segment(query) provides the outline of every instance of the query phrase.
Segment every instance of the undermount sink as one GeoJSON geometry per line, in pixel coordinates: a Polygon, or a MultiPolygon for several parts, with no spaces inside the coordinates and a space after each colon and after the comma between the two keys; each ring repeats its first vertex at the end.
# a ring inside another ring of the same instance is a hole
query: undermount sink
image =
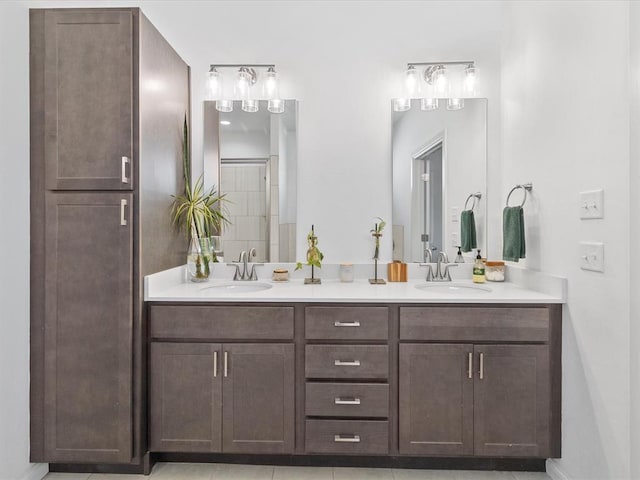
{"type": "Polygon", "coordinates": [[[484,294],[492,291],[492,289],[486,286],[466,283],[448,282],[442,283],[427,283],[416,285],[415,288],[431,293],[438,294],[463,295],[484,294]]]}
{"type": "Polygon", "coordinates": [[[257,282],[239,282],[230,282],[208,286],[201,289],[204,292],[208,292],[218,294],[229,294],[252,293],[267,290],[272,288],[272,284],[257,282]]]}

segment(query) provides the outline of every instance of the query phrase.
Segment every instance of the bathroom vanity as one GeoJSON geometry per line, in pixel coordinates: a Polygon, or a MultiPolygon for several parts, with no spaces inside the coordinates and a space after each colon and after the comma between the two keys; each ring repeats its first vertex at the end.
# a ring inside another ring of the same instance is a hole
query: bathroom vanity
{"type": "Polygon", "coordinates": [[[204,458],[214,461],[225,454],[280,455],[271,460],[286,463],[312,462],[331,454],[333,461],[362,464],[364,456],[375,456],[377,464],[427,466],[444,464],[455,467],[543,469],[545,458],[560,457],[561,353],[561,299],[508,284],[491,285],[492,292],[449,295],[426,293],[416,288],[423,280],[372,288],[363,279],[348,285],[329,279],[319,286],[304,286],[299,279],[258,292],[237,294],[209,293],[219,280],[206,286],[181,283],[147,290],[149,357],[149,450],[154,458],[166,460],[192,458],[184,453],[208,453],[204,458]]]}

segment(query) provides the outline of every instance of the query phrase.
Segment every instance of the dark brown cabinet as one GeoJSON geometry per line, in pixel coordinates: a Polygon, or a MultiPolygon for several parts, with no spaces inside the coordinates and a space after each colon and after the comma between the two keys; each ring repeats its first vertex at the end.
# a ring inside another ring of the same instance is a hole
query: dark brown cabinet
{"type": "Polygon", "coordinates": [[[46,221],[47,251],[45,274],[45,308],[47,320],[45,342],[45,448],[48,458],[60,461],[75,461],[89,457],[100,462],[123,462],[129,460],[132,438],[131,428],[132,362],[132,334],[130,324],[133,300],[132,285],[132,264],[133,234],[130,222],[131,194],[109,193],[72,194],[48,192],[46,198],[46,221]]]}
{"type": "Polygon", "coordinates": [[[423,455],[472,455],[474,448],[473,438],[474,418],[474,383],[469,359],[473,354],[473,345],[427,344],[401,344],[399,352],[399,449],[402,454],[423,455]]]}
{"type": "Polygon", "coordinates": [[[150,451],[180,452],[178,451],[272,454],[292,453],[294,446],[294,344],[210,344],[153,342],[151,346],[150,365],[150,451]]]}
{"type": "Polygon", "coordinates": [[[30,9],[30,124],[31,292],[30,461],[61,464],[116,464],[139,473],[149,469],[146,440],[146,345],[143,333],[143,276],[184,263],[186,246],[183,237],[174,231],[168,212],[172,196],[182,190],[181,127],[189,112],[189,67],[137,8],[30,9]],[[162,89],[145,88],[151,81],[164,85],[162,89]]]}
{"type": "Polygon", "coordinates": [[[132,190],[131,170],[133,127],[133,12],[129,10],[52,10],[44,13],[44,66],[45,70],[44,101],[46,112],[44,119],[44,150],[46,165],[46,188],[54,190],[132,190]]]}

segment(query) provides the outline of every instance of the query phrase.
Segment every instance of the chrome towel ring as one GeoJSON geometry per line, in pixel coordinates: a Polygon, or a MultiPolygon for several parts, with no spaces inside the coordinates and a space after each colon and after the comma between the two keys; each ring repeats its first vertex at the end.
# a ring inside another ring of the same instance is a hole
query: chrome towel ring
{"type": "Polygon", "coordinates": [[[464,206],[464,210],[469,210],[468,206],[467,208],[468,202],[469,200],[473,199],[473,202],[471,207],[470,210],[473,211],[476,205],[476,199],[480,200],[482,196],[481,192],[477,192],[469,195],[466,200],[464,206]]]}
{"type": "Polygon", "coordinates": [[[532,183],[527,183],[525,184],[519,184],[513,187],[510,191],[507,197],[506,202],[506,207],[509,207],[509,200],[513,192],[518,189],[522,189],[524,190],[524,194],[522,202],[519,207],[523,207],[526,201],[527,197],[527,193],[531,191],[533,187],[532,183]]]}

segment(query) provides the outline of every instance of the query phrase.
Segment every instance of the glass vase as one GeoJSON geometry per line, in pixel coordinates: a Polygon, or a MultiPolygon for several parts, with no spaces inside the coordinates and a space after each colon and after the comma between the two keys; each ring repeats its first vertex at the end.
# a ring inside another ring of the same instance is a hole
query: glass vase
{"type": "Polygon", "coordinates": [[[191,238],[187,258],[187,268],[190,281],[195,282],[204,282],[208,281],[211,271],[211,248],[209,238],[191,238]]]}

